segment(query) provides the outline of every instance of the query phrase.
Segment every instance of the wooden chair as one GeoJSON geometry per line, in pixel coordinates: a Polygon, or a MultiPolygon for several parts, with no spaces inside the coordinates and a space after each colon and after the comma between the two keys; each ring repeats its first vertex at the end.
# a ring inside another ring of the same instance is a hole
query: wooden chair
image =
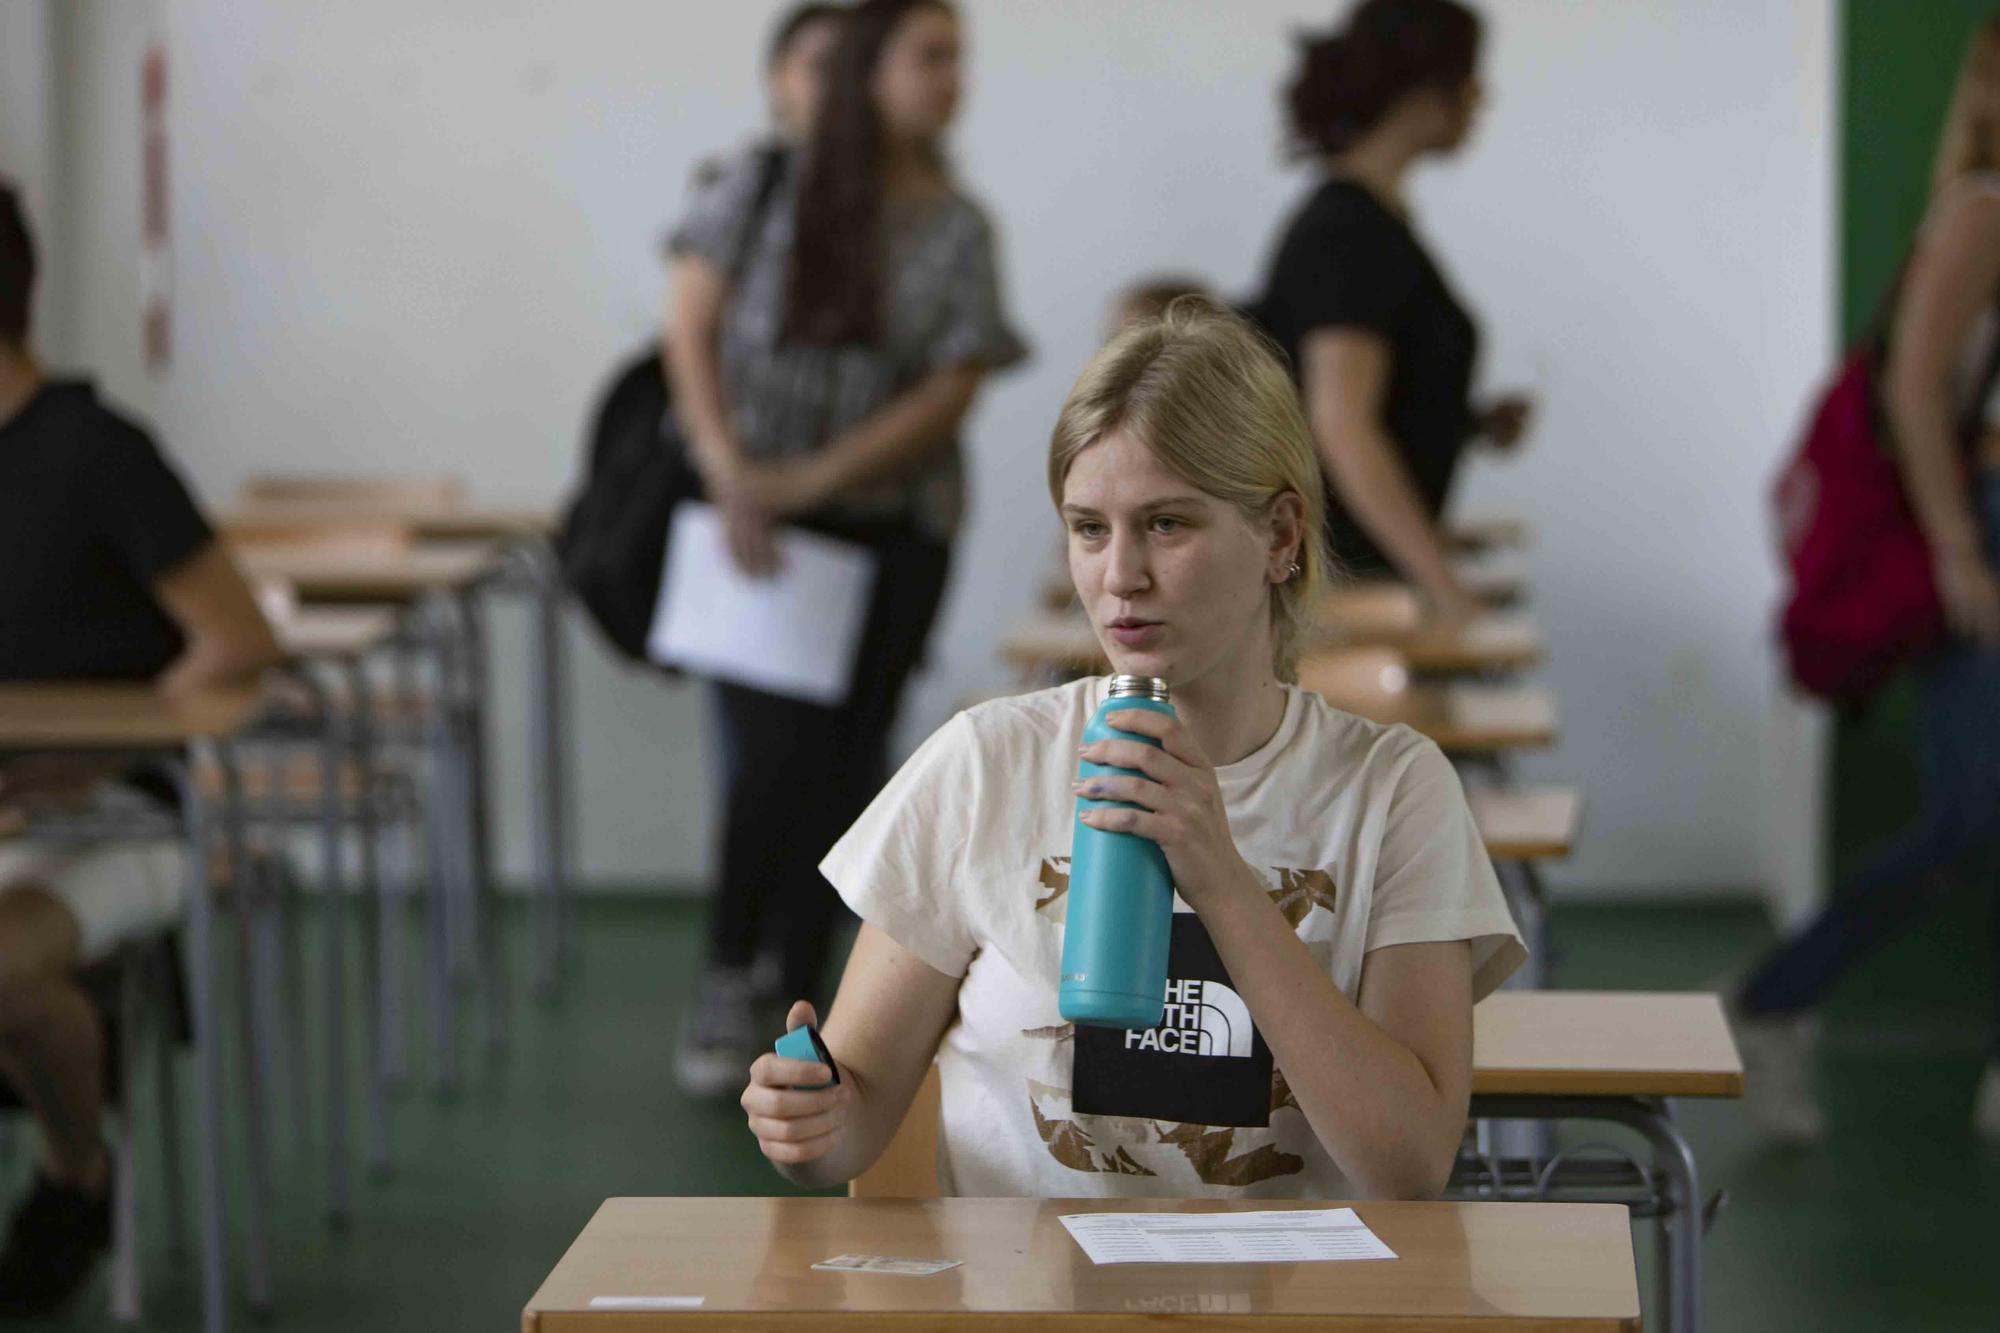
{"type": "Polygon", "coordinates": [[[941,1079],[936,1064],[930,1065],[898,1129],[877,1161],[848,1185],[850,1198],[933,1198],[939,1195],[937,1160],[941,1106],[941,1079]]]}

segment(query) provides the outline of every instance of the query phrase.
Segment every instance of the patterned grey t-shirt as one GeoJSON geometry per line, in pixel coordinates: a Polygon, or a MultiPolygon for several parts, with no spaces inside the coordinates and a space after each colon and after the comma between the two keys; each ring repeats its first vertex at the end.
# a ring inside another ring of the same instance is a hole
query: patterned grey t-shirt
{"type": "MultiPolygon", "coordinates": [[[[891,202],[885,215],[886,239],[884,335],[880,347],[810,347],[781,341],[799,175],[795,160],[782,163],[761,211],[754,208],[768,158],[754,147],[725,160],[692,199],[687,214],[668,238],[672,253],[699,257],[734,275],[718,335],[722,389],[739,439],[751,457],[774,458],[808,453],[853,426],[937,369],[971,363],[995,371],[1019,362],[1027,352],[1003,311],[992,228],[980,207],[955,190],[929,199],[891,202]]],[[[946,540],[956,529],[963,507],[963,468],[956,440],[942,444],[914,476],[845,495],[833,512],[855,518],[908,517],[926,535],[946,540]]]]}

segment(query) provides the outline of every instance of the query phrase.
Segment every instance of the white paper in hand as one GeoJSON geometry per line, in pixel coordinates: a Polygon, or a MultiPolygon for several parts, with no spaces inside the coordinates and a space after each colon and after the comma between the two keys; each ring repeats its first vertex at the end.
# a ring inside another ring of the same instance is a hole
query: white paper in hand
{"type": "Polygon", "coordinates": [[[839,705],[847,698],[875,576],[875,557],[864,547],[792,528],[776,534],[782,569],[770,579],[755,579],[744,573],[730,555],[720,517],[711,505],[688,501],[675,509],[661,590],[647,642],[652,660],[756,689],[824,705],[839,705]]]}

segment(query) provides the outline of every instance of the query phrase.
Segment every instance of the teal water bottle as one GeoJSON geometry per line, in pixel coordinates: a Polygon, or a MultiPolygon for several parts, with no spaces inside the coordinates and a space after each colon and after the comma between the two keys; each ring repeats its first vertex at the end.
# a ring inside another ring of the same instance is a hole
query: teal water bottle
{"type": "MultiPolygon", "coordinates": [[[[1060,1012],[1064,1019],[1083,1025],[1135,1029],[1157,1027],[1163,1018],[1174,890],[1166,859],[1156,842],[1134,834],[1094,829],[1077,820],[1074,826],[1059,999],[1060,1012]]],[[[1107,726],[1106,714],[1136,708],[1173,715],[1165,681],[1150,677],[1113,675],[1107,700],[1092,717],[1082,735],[1085,744],[1107,739],[1135,740],[1159,748],[1160,742],[1107,726]]],[[[1096,776],[1144,776],[1133,770],[1084,762],[1078,767],[1080,781],[1096,776]]],[[[1132,808],[1129,803],[1078,798],[1077,809],[1132,808]]]]}

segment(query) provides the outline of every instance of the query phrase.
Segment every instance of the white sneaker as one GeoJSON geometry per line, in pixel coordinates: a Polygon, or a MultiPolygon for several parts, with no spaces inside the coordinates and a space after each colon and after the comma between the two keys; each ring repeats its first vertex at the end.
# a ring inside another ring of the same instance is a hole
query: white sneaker
{"type": "Polygon", "coordinates": [[[1978,1089],[1973,1116],[1973,1126],[1976,1134],[2000,1142],[2000,1059],[1987,1064],[1978,1089]]]}
{"type": "Polygon", "coordinates": [[[680,1087],[691,1096],[709,1098],[740,1092],[748,1081],[749,1067],[756,1057],[758,1043],[751,978],[748,968],[710,968],[704,973],[680,1028],[675,1055],[675,1068],[680,1087]]]}
{"type": "Polygon", "coordinates": [[[1731,1012],[1730,1021],[1745,1070],[1744,1111],[1753,1125],[1768,1137],[1784,1142],[1804,1144],[1821,1141],[1826,1132],[1825,1118],[1812,1089],[1812,1057],[1816,1026],[1810,1018],[1801,1016],[1777,1016],[1754,1018],[1731,1012]]]}

